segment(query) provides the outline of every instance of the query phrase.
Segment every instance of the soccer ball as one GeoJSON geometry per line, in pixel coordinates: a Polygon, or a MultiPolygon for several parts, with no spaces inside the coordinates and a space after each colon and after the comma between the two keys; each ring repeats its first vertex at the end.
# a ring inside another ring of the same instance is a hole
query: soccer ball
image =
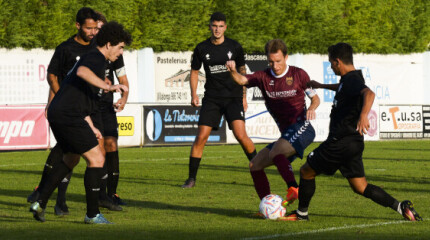
{"type": "Polygon", "coordinates": [[[261,201],[259,206],[259,210],[261,214],[263,214],[266,219],[270,219],[274,220],[285,215],[286,211],[286,209],[282,206],[282,202],[283,200],[280,196],[272,194],[265,196],[261,201]]]}

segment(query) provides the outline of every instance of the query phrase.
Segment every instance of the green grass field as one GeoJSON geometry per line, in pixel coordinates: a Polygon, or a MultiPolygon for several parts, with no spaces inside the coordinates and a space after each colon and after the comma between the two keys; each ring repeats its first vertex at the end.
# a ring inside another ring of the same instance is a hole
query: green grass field
{"type": "MultiPolygon", "coordinates": [[[[400,215],[388,208],[384,208],[352,192],[346,180],[338,172],[333,176],[318,176],[317,181],[317,189],[310,207],[310,222],[279,222],[260,219],[252,215],[258,211],[259,201],[252,184],[248,169],[248,162],[239,145],[206,146],[198,177],[196,187],[192,189],[180,189],[188,173],[188,157],[191,147],[120,148],[121,175],[118,190],[121,197],[128,203],[123,212],[111,212],[101,208],[107,219],[115,223],[114,225],[87,225],[83,223],[86,208],[83,181],[85,167],[84,160],[75,168],[67,196],[71,215],[64,217],[57,217],[53,214],[56,192],[52,197],[46,209],[46,223],[36,222],[28,210],[27,196],[39,181],[43,166],[49,151],[0,152],[0,239],[184,239],[393,239],[430,239],[430,225],[428,220],[430,215],[430,141],[383,141],[379,142],[367,142],[364,157],[365,168],[368,181],[383,188],[399,200],[410,199],[419,213],[424,218],[423,222],[405,222],[400,215]]],[[[275,167],[266,170],[271,184],[272,192],[284,196],[286,187],[275,167]]],[[[293,165],[298,180],[298,171],[304,160],[297,159],[293,165]]],[[[319,144],[315,143],[308,148],[307,154],[319,144]]],[[[296,202],[287,211],[297,208],[296,202]]],[[[257,150],[261,149],[265,145],[257,145],[257,150]]]]}

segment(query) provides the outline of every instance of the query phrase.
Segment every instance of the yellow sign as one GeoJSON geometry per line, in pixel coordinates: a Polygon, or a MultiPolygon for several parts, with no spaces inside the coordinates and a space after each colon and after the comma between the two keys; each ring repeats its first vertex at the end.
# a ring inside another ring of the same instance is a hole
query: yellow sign
{"type": "Polygon", "coordinates": [[[133,136],[134,134],[134,117],[124,116],[117,116],[118,126],[118,130],[119,136],[133,136]]]}

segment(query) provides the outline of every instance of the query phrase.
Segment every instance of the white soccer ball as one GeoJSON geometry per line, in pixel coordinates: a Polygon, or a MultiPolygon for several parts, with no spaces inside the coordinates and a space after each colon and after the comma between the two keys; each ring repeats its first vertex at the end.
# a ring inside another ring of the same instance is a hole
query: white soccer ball
{"type": "Polygon", "coordinates": [[[263,198],[260,203],[259,208],[260,213],[263,214],[266,219],[270,219],[274,220],[285,215],[286,211],[286,210],[282,205],[282,203],[283,199],[278,195],[270,194],[263,198]]]}

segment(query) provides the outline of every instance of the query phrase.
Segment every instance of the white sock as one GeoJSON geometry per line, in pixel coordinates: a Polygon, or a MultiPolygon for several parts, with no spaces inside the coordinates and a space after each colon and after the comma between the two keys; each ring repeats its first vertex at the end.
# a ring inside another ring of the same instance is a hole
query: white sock
{"type": "Polygon", "coordinates": [[[308,212],[306,211],[307,212],[302,212],[297,209],[296,211],[297,213],[298,214],[302,216],[308,216],[308,212]]]}
{"type": "Polygon", "coordinates": [[[403,213],[401,208],[401,204],[400,202],[397,208],[397,212],[401,214],[402,216],[403,213]]]}

